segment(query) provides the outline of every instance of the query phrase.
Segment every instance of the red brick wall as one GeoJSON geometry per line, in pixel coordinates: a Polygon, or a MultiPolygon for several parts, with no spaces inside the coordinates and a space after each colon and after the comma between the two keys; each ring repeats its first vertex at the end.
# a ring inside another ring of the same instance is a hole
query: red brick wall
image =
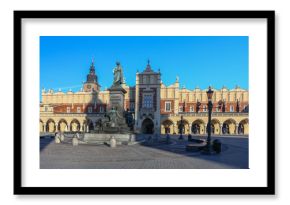
{"type": "MultiPolygon", "coordinates": [[[[107,105],[105,104],[96,104],[96,109],[94,104],[85,104],[83,107],[83,104],[73,104],[61,104],[59,105],[55,105],[54,108],[54,113],[67,113],[67,107],[70,107],[70,113],[77,113],[77,107],[80,107],[80,113],[88,113],[88,107],[92,107],[92,113],[96,113],[100,112],[100,107],[103,107],[104,112],[105,110],[107,105]]],[[[163,114],[173,114],[174,112],[174,100],[166,100],[162,99],[164,100],[160,100],[160,113],[163,114]],[[170,101],[171,103],[171,112],[165,112],[165,102],[167,102],[170,101]]],[[[186,112],[190,112],[190,106],[194,106],[194,112],[196,112],[196,103],[194,102],[185,103],[185,111],[186,112]]],[[[235,113],[236,111],[236,102],[227,102],[226,105],[226,112],[230,112],[230,107],[232,104],[235,113]]],[[[240,102],[240,108],[239,112],[243,112],[244,106],[248,106],[248,102],[240,102]]],[[[131,100],[125,100],[124,105],[125,110],[126,108],[130,109],[130,102],[135,102],[131,100]]],[[[207,103],[201,103],[200,109],[199,112],[203,112],[203,106],[205,105],[207,109],[207,103]]],[[[156,110],[156,91],[154,95],[153,105],[156,110]]],[[[215,107],[218,107],[218,103],[214,103],[213,107],[213,112],[217,112],[215,107]]],[[[140,95],[140,106],[139,104],[140,108],[142,104],[142,95],[140,95]]],[[[179,103],[179,107],[184,105],[184,103],[179,103]]],[[[221,113],[222,110],[217,111],[221,113]]]]}
{"type": "Polygon", "coordinates": [[[164,100],[160,100],[160,113],[163,114],[173,114],[174,112],[174,100],[164,100]],[[170,101],[171,103],[171,112],[166,112],[165,109],[165,102],[169,102],[170,101]]]}

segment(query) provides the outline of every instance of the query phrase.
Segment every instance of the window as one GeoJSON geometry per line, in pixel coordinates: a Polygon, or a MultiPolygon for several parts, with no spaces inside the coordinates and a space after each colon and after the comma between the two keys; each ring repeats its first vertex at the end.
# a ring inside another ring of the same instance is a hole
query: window
{"type": "Polygon", "coordinates": [[[203,112],[206,112],[207,111],[206,106],[207,105],[203,105],[203,112]]]}
{"type": "Polygon", "coordinates": [[[153,96],[151,95],[144,95],[143,98],[144,96],[143,103],[143,107],[146,108],[152,108],[153,106],[153,96]]]}
{"type": "Polygon", "coordinates": [[[45,112],[48,112],[48,108],[49,107],[45,106],[45,112]]]}
{"type": "Polygon", "coordinates": [[[70,107],[67,107],[67,113],[70,113],[70,107]]]}
{"type": "Polygon", "coordinates": [[[92,107],[88,107],[88,113],[92,113],[92,107]]]}
{"type": "Polygon", "coordinates": [[[234,108],[231,104],[230,108],[230,112],[234,112],[234,108]]]}
{"type": "Polygon", "coordinates": [[[165,102],[165,110],[166,112],[170,112],[171,110],[171,102],[165,102]]]}
{"type": "Polygon", "coordinates": [[[194,112],[194,107],[192,106],[190,106],[190,112],[194,112]]]}
{"type": "Polygon", "coordinates": [[[77,107],[77,113],[80,113],[81,112],[81,108],[79,107],[77,107]]]}
{"type": "Polygon", "coordinates": [[[219,110],[218,106],[217,108],[216,106],[216,112],[220,111],[219,110]]]}
{"type": "Polygon", "coordinates": [[[183,106],[179,106],[179,112],[183,112],[183,106]]]}
{"type": "Polygon", "coordinates": [[[104,107],[102,106],[100,106],[100,113],[103,113],[104,111],[104,107]]]}

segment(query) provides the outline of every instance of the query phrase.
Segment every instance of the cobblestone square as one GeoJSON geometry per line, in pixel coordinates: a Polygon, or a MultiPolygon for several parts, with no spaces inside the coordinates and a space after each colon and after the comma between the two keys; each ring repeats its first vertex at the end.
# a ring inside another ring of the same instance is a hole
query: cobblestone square
{"type": "MultiPolygon", "coordinates": [[[[54,138],[49,136],[40,138],[40,168],[43,169],[245,169],[249,168],[248,151],[248,136],[213,136],[212,139],[220,139],[222,143],[222,151],[220,154],[210,155],[204,155],[199,152],[188,152],[184,150],[187,143],[187,136],[183,140],[179,140],[177,135],[171,137],[172,143],[168,144],[157,144],[150,146],[142,144],[130,145],[120,145],[115,148],[111,148],[105,145],[89,145],[81,144],[77,146],[72,146],[72,144],[68,143],[55,144],[54,138]]],[[[203,136],[198,138],[204,139],[207,137],[203,136]]],[[[161,136],[161,139],[165,139],[165,136],[161,136]]]]}

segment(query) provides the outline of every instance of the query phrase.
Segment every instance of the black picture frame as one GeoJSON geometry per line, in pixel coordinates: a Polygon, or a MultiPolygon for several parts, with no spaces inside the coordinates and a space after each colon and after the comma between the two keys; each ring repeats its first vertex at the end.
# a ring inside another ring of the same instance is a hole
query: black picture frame
{"type": "Polygon", "coordinates": [[[240,195],[244,194],[251,195],[270,195],[275,194],[275,108],[275,11],[14,11],[14,194],[19,195],[46,195],[50,194],[59,195],[90,195],[94,194],[103,195],[179,195],[218,195],[222,194],[231,195],[240,195]],[[22,163],[21,157],[22,153],[21,147],[22,141],[22,123],[18,124],[22,116],[21,104],[23,93],[21,92],[22,82],[21,78],[23,72],[21,66],[22,59],[21,48],[21,43],[22,31],[21,29],[22,19],[38,18],[42,19],[55,18],[146,18],[218,18],[225,19],[229,18],[234,19],[267,19],[267,114],[267,125],[272,125],[267,127],[267,187],[22,187],[22,170],[21,172],[22,163]]]}

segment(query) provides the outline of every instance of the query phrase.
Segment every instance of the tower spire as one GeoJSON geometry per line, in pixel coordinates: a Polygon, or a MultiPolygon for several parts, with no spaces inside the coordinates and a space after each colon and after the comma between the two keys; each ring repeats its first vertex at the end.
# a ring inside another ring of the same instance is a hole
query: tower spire
{"type": "Polygon", "coordinates": [[[95,59],[93,55],[91,62],[90,68],[89,69],[89,73],[88,73],[86,78],[86,82],[83,83],[83,88],[84,92],[96,92],[94,91],[98,92],[100,89],[100,85],[98,83],[98,78],[95,72],[95,65],[94,67],[95,59]]]}
{"type": "Polygon", "coordinates": [[[147,65],[145,71],[152,71],[150,64],[150,60],[148,59],[147,61],[147,65]]]}
{"type": "Polygon", "coordinates": [[[94,62],[95,60],[93,56],[92,59],[92,60],[90,68],[90,72],[91,74],[95,74],[95,69],[94,62]]]}
{"type": "Polygon", "coordinates": [[[91,66],[92,67],[94,67],[95,59],[94,55],[93,57],[92,55],[91,66]]]}

